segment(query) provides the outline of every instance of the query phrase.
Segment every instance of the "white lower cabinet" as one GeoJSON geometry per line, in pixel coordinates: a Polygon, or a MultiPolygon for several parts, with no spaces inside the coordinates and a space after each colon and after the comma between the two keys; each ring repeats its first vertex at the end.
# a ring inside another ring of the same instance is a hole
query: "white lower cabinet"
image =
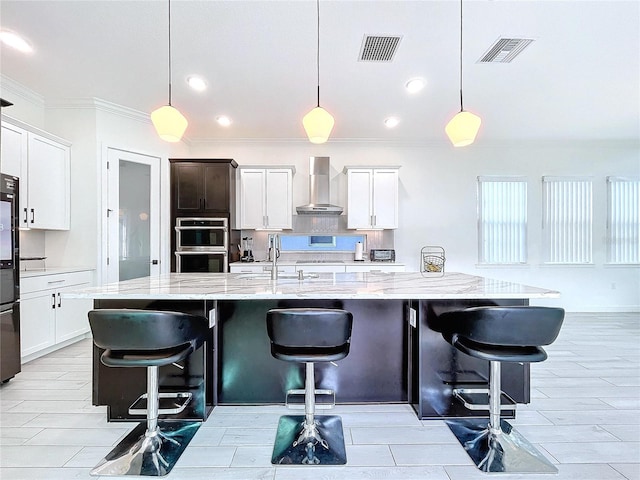
{"type": "Polygon", "coordinates": [[[346,265],[346,272],[405,272],[405,264],[367,264],[365,265],[346,265]]]}
{"type": "Polygon", "coordinates": [[[345,265],[322,265],[316,264],[310,263],[312,264],[296,264],[296,271],[302,270],[303,272],[316,273],[321,273],[325,272],[332,273],[345,273],[345,265]]]}
{"type": "Polygon", "coordinates": [[[21,323],[21,357],[30,359],[53,350],[57,347],[66,345],[71,340],[83,336],[90,331],[87,314],[93,308],[93,301],[89,299],[74,299],[62,298],[63,294],[67,291],[88,287],[93,284],[93,271],[80,271],[76,272],[34,276],[21,279],[20,319],[21,323]]]}
{"type": "MultiPolygon", "coordinates": [[[[269,262],[260,263],[256,263],[234,264],[230,265],[230,273],[248,273],[257,274],[267,272],[271,272],[272,266],[273,265],[269,262]]],[[[294,265],[277,265],[278,272],[291,273],[296,271],[294,265]]]]}

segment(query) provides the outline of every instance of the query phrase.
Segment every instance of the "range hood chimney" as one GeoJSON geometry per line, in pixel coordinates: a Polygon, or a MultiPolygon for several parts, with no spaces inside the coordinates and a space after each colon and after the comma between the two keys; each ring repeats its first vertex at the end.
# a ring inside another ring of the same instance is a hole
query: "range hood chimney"
{"type": "Polygon", "coordinates": [[[310,157],[309,197],[309,204],[296,207],[297,213],[301,215],[339,215],[343,212],[343,208],[329,203],[330,197],[330,157],[310,157]]]}

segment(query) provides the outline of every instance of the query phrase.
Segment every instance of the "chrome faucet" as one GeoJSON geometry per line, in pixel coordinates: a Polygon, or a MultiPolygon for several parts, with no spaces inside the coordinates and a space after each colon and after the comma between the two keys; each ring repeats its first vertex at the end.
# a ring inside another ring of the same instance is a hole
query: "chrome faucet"
{"type": "Polygon", "coordinates": [[[279,247],[278,249],[279,242],[279,238],[277,233],[270,235],[270,241],[271,245],[270,250],[272,264],[271,275],[271,280],[277,280],[278,276],[277,265],[277,260],[279,256],[279,247]]]}

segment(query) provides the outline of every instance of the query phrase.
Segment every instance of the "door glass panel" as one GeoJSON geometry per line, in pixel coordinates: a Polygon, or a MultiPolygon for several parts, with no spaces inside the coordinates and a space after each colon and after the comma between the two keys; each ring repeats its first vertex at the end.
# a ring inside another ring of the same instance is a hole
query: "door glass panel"
{"type": "Polygon", "coordinates": [[[119,164],[119,281],[135,278],[150,276],[150,178],[151,166],[128,161],[120,159],[119,164]]]}

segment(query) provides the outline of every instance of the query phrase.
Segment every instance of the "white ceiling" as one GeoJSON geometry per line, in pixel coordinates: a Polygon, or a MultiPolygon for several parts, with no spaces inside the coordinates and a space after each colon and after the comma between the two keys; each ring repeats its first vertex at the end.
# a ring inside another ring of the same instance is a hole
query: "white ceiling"
{"type": "MultiPolygon", "coordinates": [[[[484,119],[478,140],[559,139],[638,139],[640,99],[640,1],[536,1],[464,0],[464,106],[484,119]],[[536,41],[510,64],[477,64],[477,60],[500,37],[532,37],[536,41]]],[[[301,118],[316,104],[316,1],[172,0],[173,104],[190,120],[186,136],[193,140],[223,138],[254,139],[305,139],[301,118]],[[189,90],[184,79],[194,72],[207,78],[209,88],[202,94],[189,90]],[[232,127],[218,127],[213,118],[222,113],[233,117],[232,127]]],[[[445,141],[444,125],[459,109],[459,1],[320,0],[320,65],[321,103],[337,120],[331,139],[375,139],[409,141],[445,141]],[[403,36],[392,63],[367,63],[357,61],[364,34],[403,36]],[[413,76],[425,77],[429,85],[417,95],[407,95],[403,84],[413,76]],[[392,114],[402,119],[394,131],[385,128],[382,121],[392,114]]],[[[43,95],[46,101],[94,97],[147,113],[167,102],[167,2],[158,0],[132,1],[28,1],[1,0],[0,26],[23,34],[35,47],[35,52],[28,57],[1,46],[1,74],[43,95]]]]}

